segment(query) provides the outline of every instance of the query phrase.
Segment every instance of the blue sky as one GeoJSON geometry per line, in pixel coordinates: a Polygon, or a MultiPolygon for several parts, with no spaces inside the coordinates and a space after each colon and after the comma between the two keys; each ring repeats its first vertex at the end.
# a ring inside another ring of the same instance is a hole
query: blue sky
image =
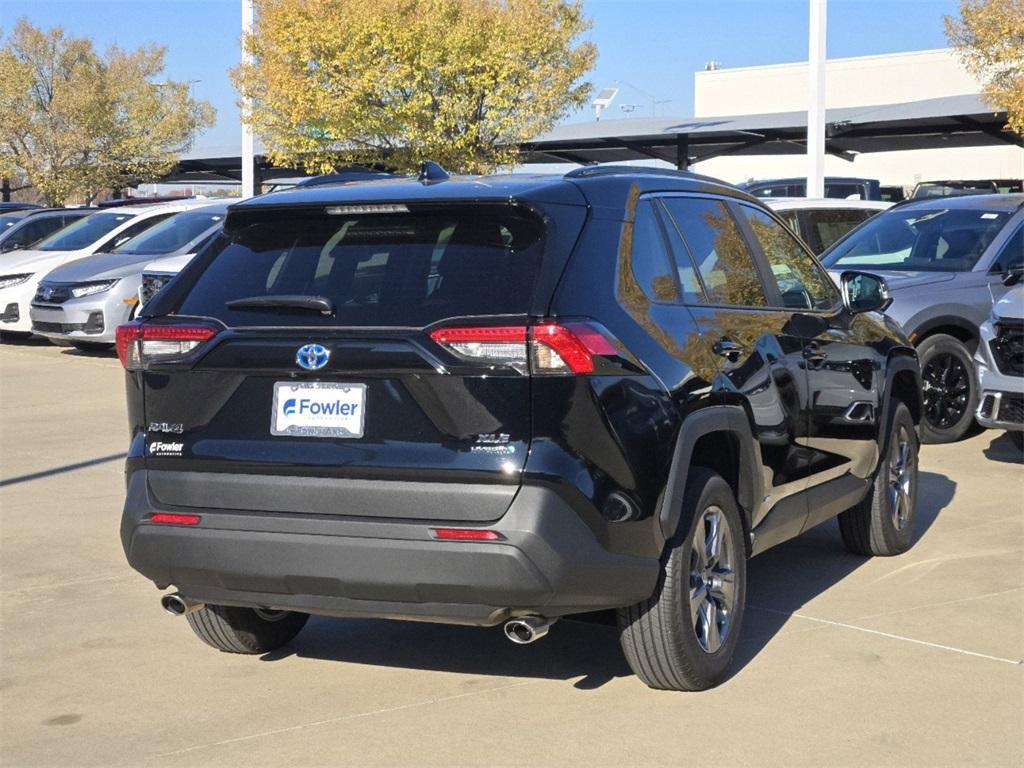
{"type": "MultiPolygon", "coordinates": [[[[599,88],[624,81],[670,102],[659,107],[661,114],[683,116],[693,114],[693,72],[702,69],[707,60],[716,60],[729,67],[782,63],[807,59],[807,0],[585,0],[584,6],[594,25],[589,37],[599,48],[599,60],[589,79],[599,88]]],[[[0,29],[7,29],[22,16],[38,26],[63,26],[68,32],[92,37],[101,48],[114,43],[128,48],[151,42],[167,46],[167,78],[195,81],[194,92],[218,108],[218,124],[197,140],[197,148],[239,144],[235,92],[226,71],[237,62],[240,19],[240,0],[0,0],[0,29]]],[[[829,0],[828,56],[840,57],[945,47],[941,15],[956,13],[957,0],[829,0]]],[[[638,103],[634,116],[650,115],[650,98],[623,84],[621,94],[606,117],[620,117],[619,103],[638,103]]]]}

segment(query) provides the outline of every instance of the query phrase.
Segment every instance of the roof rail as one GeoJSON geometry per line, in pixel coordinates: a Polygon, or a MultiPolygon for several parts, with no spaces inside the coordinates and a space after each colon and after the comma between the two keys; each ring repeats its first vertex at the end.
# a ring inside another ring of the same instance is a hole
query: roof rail
{"type": "Polygon", "coordinates": [[[422,163],[416,180],[424,183],[445,181],[450,179],[450,175],[440,164],[429,160],[422,163]]]}
{"type": "Polygon", "coordinates": [[[306,178],[295,184],[295,188],[354,182],[368,181],[387,178],[397,178],[396,174],[356,164],[357,165],[344,166],[336,169],[330,173],[306,178]]]}
{"type": "Polygon", "coordinates": [[[725,186],[733,186],[722,180],[703,175],[671,168],[662,168],[650,166],[633,166],[610,164],[606,165],[591,165],[574,169],[566,173],[563,178],[570,179],[617,175],[641,175],[664,176],[716,183],[725,186]]]}

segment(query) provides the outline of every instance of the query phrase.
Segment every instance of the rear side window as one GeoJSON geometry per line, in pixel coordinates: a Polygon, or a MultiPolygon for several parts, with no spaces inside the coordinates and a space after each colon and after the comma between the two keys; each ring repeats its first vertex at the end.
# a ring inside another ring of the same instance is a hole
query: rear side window
{"type": "Polygon", "coordinates": [[[678,301],[679,295],[662,231],[652,201],[642,199],[637,206],[633,229],[631,254],[632,258],[632,268],[635,279],[649,299],[659,302],[671,302],[678,301]]]}
{"type": "Polygon", "coordinates": [[[205,258],[211,259],[177,310],[180,314],[215,317],[232,326],[263,325],[424,326],[449,317],[477,315],[528,314],[540,268],[543,245],[543,226],[534,216],[508,205],[418,209],[405,212],[329,215],[320,210],[262,211],[238,215],[229,225],[230,232],[216,242],[205,258]],[[278,295],[323,296],[335,305],[333,317],[307,311],[230,309],[225,304],[237,299],[278,295]]]}
{"type": "Polygon", "coordinates": [[[709,303],[713,305],[725,305],[759,307],[767,304],[752,257],[736,223],[728,209],[718,200],[667,197],[664,201],[682,245],[680,261],[688,254],[698,273],[709,303]]]}

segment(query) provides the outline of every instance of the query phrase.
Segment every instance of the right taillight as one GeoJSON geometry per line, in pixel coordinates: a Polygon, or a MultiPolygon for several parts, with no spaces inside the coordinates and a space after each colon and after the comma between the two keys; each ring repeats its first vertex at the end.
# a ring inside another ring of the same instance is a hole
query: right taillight
{"type": "Polygon", "coordinates": [[[118,355],[126,370],[142,370],[152,361],[169,360],[186,355],[217,334],[217,329],[208,326],[196,325],[149,325],[142,323],[131,323],[117,327],[116,332],[116,346],[118,355]]]}
{"type": "Polygon", "coordinates": [[[433,330],[430,335],[433,340],[464,359],[507,366],[520,372],[541,375],[577,375],[594,373],[598,358],[616,356],[618,352],[613,344],[600,330],[588,323],[542,323],[531,326],[450,327],[433,330]]]}

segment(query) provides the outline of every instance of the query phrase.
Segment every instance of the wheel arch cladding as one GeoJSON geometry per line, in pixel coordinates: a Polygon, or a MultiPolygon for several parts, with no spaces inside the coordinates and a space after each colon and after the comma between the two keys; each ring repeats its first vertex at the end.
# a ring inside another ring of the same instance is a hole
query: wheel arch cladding
{"type": "Polygon", "coordinates": [[[925,339],[938,334],[946,334],[967,345],[969,351],[973,354],[979,335],[978,329],[974,327],[970,321],[963,317],[943,316],[930,319],[914,329],[914,345],[919,346],[925,339]]]}
{"type": "Polygon", "coordinates": [[[690,469],[695,466],[705,466],[721,474],[734,490],[746,533],[749,533],[751,513],[762,493],[755,442],[745,413],[740,406],[709,406],[689,415],[683,422],[678,435],[666,488],[659,512],[659,519],[664,537],[669,540],[677,531],[683,511],[682,504],[690,469]]]}

